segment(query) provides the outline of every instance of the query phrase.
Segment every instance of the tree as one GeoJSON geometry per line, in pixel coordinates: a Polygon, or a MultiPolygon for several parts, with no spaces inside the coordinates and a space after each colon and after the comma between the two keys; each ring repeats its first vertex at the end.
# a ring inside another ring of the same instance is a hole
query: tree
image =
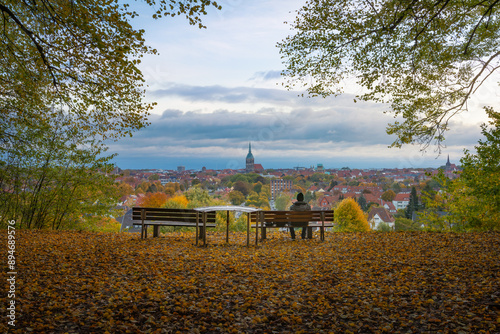
{"type": "Polygon", "coordinates": [[[148,179],[150,181],[158,181],[160,178],[158,174],[153,174],[149,176],[148,179]]]}
{"type": "Polygon", "coordinates": [[[268,184],[264,185],[263,185],[261,189],[261,195],[263,195],[267,197],[268,198],[272,197],[271,196],[271,192],[270,185],[268,184]]]}
{"type": "Polygon", "coordinates": [[[396,218],[395,221],[395,230],[398,231],[420,231],[421,229],[421,224],[410,219],[404,218],[396,218]]]}
{"type": "Polygon", "coordinates": [[[383,193],[381,197],[384,201],[391,202],[393,201],[396,195],[396,194],[393,190],[389,189],[383,193]]]}
{"type": "Polygon", "coordinates": [[[154,193],[148,192],[144,197],[140,198],[137,202],[137,206],[146,207],[156,208],[160,208],[164,206],[168,199],[166,194],[164,193],[158,192],[154,193]]]}
{"type": "MultiPolygon", "coordinates": [[[[1,34],[0,53],[2,57],[0,64],[0,74],[3,98],[0,103],[3,124],[26,123],[33,127],[44,124],[62,108],[70,115],[73,126],[93,127],[96,135],[106,138],[119,138],[147,125],[147,116],[152,104],[142,102],[144,94],[142,73],[137,67],[143,54],[156,54],[156,50],[145,45],[144,30],[134,30],[128,21],[139,14],[130,9],[127,2],[118,3],[110,0],[102,1],[93,0],[75,1],[67,0],[34,2],[30,1],[2,0],[0,4],[0,30],[1,34]]],[[[187,0],[180,1],[158,0],[145,0],[158,11],[152,17],[185,15],[191,23],[201,25],[200,15],[205,14],[207,7],[219,7],[215,2],[187,0]]],[[[7,141],[14,139],[15,135],[1,130],[0,140],[7,141]]]]}
{"type": "Polygon", "coordinates": [[[416,190],[415,186],[414,188],[413,186],[410,194],[409,203],[406,208],[405,211],[405,217],[408,219],[412,219],[413,213],[414,212],[419,210],[419,202],[416,190]]]}
{"type": "Polygon", "coordinates": [[[168,182],[164,187],[164,192],[168,195],[173,196],[176,192],[180,191],[180,184],[175,182],[168,182]]]}
{"type": "Polygon", "coordinates": [[[147,188],[146,192],[149,193],[154,193],[158,192],[158,188],[156,184],[154,183],[153,183],[147,188]]]}
{"type": "Polygon", "coordinates": [[[256,193],[260,193],[263,185],[261,182],[258,182],[254,184],[253,187],[253,191],[258,192],[256,193]]]}
{"type": "Polygon", "coordinates": [[[362,232],[371,230],[369,224],[365,215],[356,201],[352,198],[347,198],[341,201],[334,211],[334,219],[339,231],[346,232],[362,232]]]}
{"type": "Polygon", "coordinates": [[[465,150],[465,156],[460,160],[462,169],[460,177],[467,189],[466,193],[470,194],[475,200],[471,202],[467,202],[470,213],[476,212],[479,214],[469,218],[472,227],[488,230],[500,229],[500,113],[494,112],[491,108],[487,108],[487,113],[490,119],[489,124],[491,128],[484,124],[481,125],[482,133],[486,140],[479,140],[478,145],[475,147],[476,153],[472,153],[468,150],[465,150]]]}
{"type": "Polygon", "coordinates": [[[309,191],[306,191],[305,196],[304,194],[304,199],[306,203],[310,203],[312,201],[316,200],[316,194],[315,192],[313,193],[309,191]]]}
{"type": "Polygon", "coordinates": [[[127,183],[123,182],[122,182],[117,185],[119,192],[120,197],[128,196],[134,193],[134,188],[127,183]]]}
{"type": "Polygon", "coordinates": [[[433,179],[439,184],[440,192],[424,193],[425,211],[418,215],[428,229],[463,230],[500,230],[500,114],[488,108],[488,116],[492,119],[489,123],[492,127],[482,124],[482,133],[487,140],[480,140],[474,154],[465,149],[465,156],[461,159],[462,171],[459,178],[452,180],[446,177],[442,171],[433,179]]]}
{"type": "Polygon", "coordinates": [[[233,185],[233,190],[236,190],[240,192],[246,197],[251,191],[251,186],[248,182],[242,181],[236,181],[233,185]]]}
{"type": "MultiPolygon", "coordinates": [[[[96,214],[109,214],[108,207],[113,199],[109,194],[109,180],[105,178],[112,155],[104,156],[109,140],[116,140],[148,125],[147,116],[154,103],[144,103],[143,75],[137,66],[145,54],[156,54],[155,50],[145,45],[144,30],[134,30],[128,20],[138,15],[125,1],[69,0],[50,0],[32,1],[0,0],[0,121],[0,180],[2,189],[13,189],[7,195],[2,191],[0,200],[8,206],[0,208],[0,218],[19,217],[27,227],[57,227],[64,223],[81,221],[96,214]]],[[[147,4],[155,7],[157,11],[152,17],[185,15],[191,24],[202,26],[200,16],[206,13],[208,7],[220,8],[215,2],[207,0],[144,0],[147,4]]]]}
{"type": "Polygon", "coordinates": [[[113,156],[105,156],[106,149],[97,144],[80,129],[68,129],[69,122],[65,115],[60,114],[55,118],[48,120],[49,124],[40,124],[36,129],[20,123],[9,124],[12,133],[16,133],[17,143],[12,142],[0,146],[0,225],[5,225],[8,219],[16,219],[22,228],[78,228],[85,229],[94,216],[109,215],[112,207],[117,203],[120,196],[119,188],[115,185],[113,177],[106,175],[114,168],[109,162],[113,156]]]}
{"type": "Polygon", "coordinates": [[[401,188],[402,188],[400,183],[398,182],[394,182],[391,184],[391,188],[396,194],[400,192],[401,192],[401,188]]]}
{"type": "Polygon", "coordinates": [[[236,190],[234,190],[230,192],[228,196],[229,196],[229,201],[234,205],[239,205],[245,202],[245,196],[240,192],[236,190]]]}
{"type": "Polygon", "coordinates": [[[366,212],[368,208],[368,204],[366,199],[362,193],[361,195],[357,200],[357,202],[362,210],[365,212],[366,212]]]}
{"type": "Polygon", "coordinates": [[[246,203],[247,206],[250,206],[258,208],[268,209],[270,205],[267,196],[264,194],[259,194],[253,191],[248,195],[248,197],[246,203]]]}
{"type": "Polygon", "coordinates": [[[292,203],[290,194],[286,193],[282,193],[276,198],[275,202],[275,206],[277,210],[281,210],[282,211],[286,210],[290,207],[292,203]]]}
{"type": "Polygon", "coordinates": [[[189,202],[189,207],[191,208],[207,206],[211,205],[212,201],[207,191],[197,186],[196,187],[192,187],[187,191],[184,194],[187,199],[189,202]]]}
{"type": "Polygon", "coordinates": [[[467,100],[499,65],[499,34],[498,13],[500,5],[497,1],[466,0],[462,1],[411,1],[387,0],[378,1],[364,0],[310,0],[297,13],[297,19],[290,25],[296,32],[278,44],[286,66],[284,74],[288,79],[286,86],[290,89],[297,85],[305,85],[310,95],[328,96],[340,94],[346,78],[353,77],[364,90],[358,99],[390,103],[390,113],[404,121],[396,121],[388,127],[387,134],[396,134],[397,138],[392,145],[399,147],[404,144],[418,142],[426,146],[433,142],[439,146],[442,142],[451,118],[458,113],[467,109],[467,100]]]}
{"type": "Polygon", "coordinates": [[[188,199],[183,195],[178,195],[167,199],[166,203],[161,207],[167,208],[186,209],[189,203],[188,199]]]}

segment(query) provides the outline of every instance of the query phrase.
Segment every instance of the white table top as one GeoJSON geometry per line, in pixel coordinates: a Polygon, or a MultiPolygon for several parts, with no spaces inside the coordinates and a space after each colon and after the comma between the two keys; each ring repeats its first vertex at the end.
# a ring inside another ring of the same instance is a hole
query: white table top
{"type": "Polygon", "coordinates": [[[240,206],[208,206],[210,207],[206,207],[194,208],[194,210],[202,212],[223,211],[233,211],[248,212],[252,212],[261,211],[261,209],[252,207],[240,206]]]}

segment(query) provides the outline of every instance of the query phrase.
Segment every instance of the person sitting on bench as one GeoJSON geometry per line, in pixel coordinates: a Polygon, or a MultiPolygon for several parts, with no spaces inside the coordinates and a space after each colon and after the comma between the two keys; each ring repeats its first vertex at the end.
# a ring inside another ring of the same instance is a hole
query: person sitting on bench
{"type": "MultiPolygon", "coordinates": [[[[310,205],[306,202],[304,200],[304,196],[301,192],[297,194],[297,201],[293,203],[290,207],[290,211],[310,211],[311,209],[310,205]]],[[[305,239],[307,235],[307,226],[303,227],[302,226],[302,231],[301,235],[302,239],[305,239]]],[[[295,241],[295,232],[294,227],[290,227],[291,239],[295,241]]]]}

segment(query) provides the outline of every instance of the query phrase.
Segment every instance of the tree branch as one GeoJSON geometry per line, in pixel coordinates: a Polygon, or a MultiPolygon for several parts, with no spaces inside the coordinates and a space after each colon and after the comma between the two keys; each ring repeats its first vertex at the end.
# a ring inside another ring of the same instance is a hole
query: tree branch
{"type": "Polygon", "coordinates": [[[11,10],[2,4],[0,4],[0,10],[10,16],[13,20],[21,29],[31,40],[36,47],[39,54],[43,62],[46,66],[52,78],[54,86],[58,85],[55,75],[52,70],[52,67],[47,59],[44,51],[42,47],[38,42],[35,37],[32,31],[29,30],[18,18],[11,10]]]}
{"type": "Polygon", "coordinates": [[[464,49],[464,55],[466,55],[469,47],[476,32],[476,31],[485,17],[489,13],[488,23],[489,21],[493,12],[493,7],[500,2],[498,1],[500,0],[495,0],[495,2],[488,7],[477,24],[475,26],[467,43],[464,49]]]}

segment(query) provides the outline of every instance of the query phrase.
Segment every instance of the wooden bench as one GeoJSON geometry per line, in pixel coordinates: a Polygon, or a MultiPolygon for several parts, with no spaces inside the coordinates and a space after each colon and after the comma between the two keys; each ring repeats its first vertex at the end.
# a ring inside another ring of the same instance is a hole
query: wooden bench
{"type": "Polygon", "coordinates": [[[320,227],[320,239],[324,241],[324,235],[325,227],[333,227],[334,210],[329,210],[323,211],[315,210],[313,211],[261,211],[250,214],[250,221],[256,225],[252,225],[252,227],[256,228],[256,245],[258,241],[258,233],[260,228],[261,230],[262,240],[266,239],[266,228],[281,228],[304,227],[308,228],[307,236],[312,239],[312,227],[320,227]]]}
{"type": "Polygon", "coordinates": [[[206,216],[205,227],[209,227],[213,228],[216,227],[216,213],[214,212],[203,213],[190,209],[177,209],[132,207],[132,219],[139,222],[132,224],[141,226],[141,238],[147,238],[147,226],[154,226],[153,237],[159,237],[159,226],[166,226],[196,227],[196,244],[198,243],[198,239],[206,240],[206,230],[204,227],[202,218],[204,213],[206,216]]]}

